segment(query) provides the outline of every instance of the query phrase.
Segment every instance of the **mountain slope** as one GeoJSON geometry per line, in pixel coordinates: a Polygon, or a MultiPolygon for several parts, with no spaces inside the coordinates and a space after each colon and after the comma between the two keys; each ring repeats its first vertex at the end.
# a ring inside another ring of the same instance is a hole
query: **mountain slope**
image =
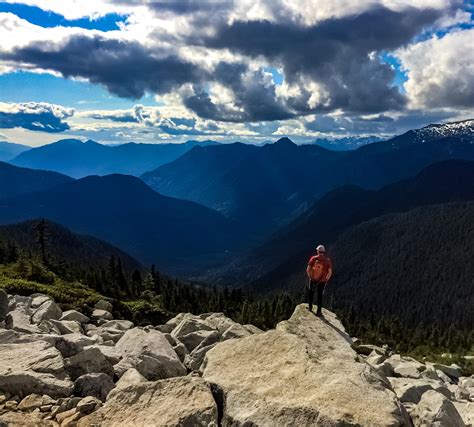
{"type": "Polygon", "coordinates": [[[144,262],[154,263],[168,271],[177,271],[184,275],[203,259],[210,263],[227,250],[233,249],[243,238],[243,233],[233,223],[214,211],[191,202],[165,197],[155,192],[137,178],[124,175],[110,175],[104,177],[90,176],[55,188],[45,192],[30,194],[0,202],[0,222],[11,223],[33,218],[46,218],[59,223],[79,233],[89,234],[114,244],[144,262]]]}
{"type": "Polygon", "coordinates": [[[21,154],[10,162],[18,166],[57,171],[78,178],[90,175],[105,175],[115,173],[138,175],[177,158],[196,145],[202,145],[218,144],[212,141],[189,141],[183,144],[141,144],[131,143],[115,146],[107,146],[90,140],[85,142],[74,139],[67,139],[35,148],[21,154]]]}
{"type": "Polygon", "coordinates": [[[158,192],[171,196],[191,200],[217,210],[228,216],[253,225],[256,232],[263,234],[273,230],[292,219],[307,208],[315,199],[334,189],[344,185],[356,185],[369,189],[376,189],[388,184],[414,175],[432,163],[448,159],[461,159],[474,160],[474,132],[472,128],[473,120],[456,124],[441,125],[410,132],[390,140],[366,145],[354,151],[336,152],[313,145],[296,146],[286,137],[273,144],[268,144],[262,147],[251,147],[238,144],[194,149],[175,161],[143,175],[142,179],[158,192]]]}
{"type": "Polygon", "coordinates": [[[67,176],[54,172],[53,172],[17,167],[7,163],[0,162],[0,199],[2,199],[36,191],[42,191],[58,185],[73,181],[73,179],[67,176]]]}
{"type": "Polygon", "coordinates": [[[5,162],[9,161],[21,153],[30,149],[31,147],[25,145],[7,142],[5,141],[0,141],[0,161],[5,162]]]}
{"type": "Polygon", "coordinates": [[[431,165],[415,177],[385,187],[377,191],[366,190],[352,186],[342,187],[327,194],[296,220],[276,233],[263,244],[208,275],[208,279],[214,281],[221,277],[224,282],[236,282],[247,283],[261,291],[290,287],[292,283],[291,276],[304,270],[306,262],[318,243],[330,244],[344,230],[362,222],[392,212],[406,211],[418,206],[453,201],[474,199],[474,162],[452,160],[431,165]]]}
{"type": "MultiPolygon", "coordinates": [[[[114,246],[99,239],[86,235],[77,234],[58,224],[50,221],[46,221],[46,225],[47,239],[46,248],[48,255],[51,259],[72,264],[77,268],[90,268],[94,266],[105,268],[108,266],[111,256],[121,260],[122,267],[128,271],[141,268],[141,264],[135,259],[126,253],[114,246]]],[[[21,251],[39,254],[39,248],[37,240],[36,226],[40,220],[30,220],[19,223],[8,225],[0,225],[0,241],[10,241],[15,243],[21,251]]]]}
{"type": "MultiPolygon", "coordinates": [[[[469,334],[472,329],[472,314],[474,310],[474,295],[472,291],[472,279],[474,275],[473,253],[474,229],[474,202],[460,202],[449,204],[419,207],[408,212],[386,215],[363,223],[344,232],[330,247],[336,273],[327,290],[327,298],[339,312],[344,312],[348,324],[354,325],[355,315],[360,326],[350,332],[364,336],[370,331],[374,336],[378,335],[390,345],[397,344],[399,335],[418,336],[418,341],[434,347],[438,345],[450,346],[449,338],[456,338],[452,332],[469,334]],[[433,335],[433,331],[448,333],[444,337],[433,335]],[[378,326],[370,328],[370,322],[374,320],[378,326]]],[[[302,279],[295,274],[293,281],[294,285],[302,279]]]]}

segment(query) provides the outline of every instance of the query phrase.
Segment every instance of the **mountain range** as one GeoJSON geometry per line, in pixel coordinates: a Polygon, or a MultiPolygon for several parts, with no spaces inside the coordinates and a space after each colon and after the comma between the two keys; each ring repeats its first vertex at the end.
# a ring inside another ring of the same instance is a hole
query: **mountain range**
{"type": "Polygon", "coordinates": [[[384,139],[379,137],[371,135],[373,136],[359,137],[347,137],[331,139],[325,138],[319,138],[314,140],[312,143],[319,146],[330,150],[341,151],[354,150],[364,145],[376,142],[383,140],[384,139]]]}
{"type": "Polygon", "coordinates": [[[7,142],[8,141],[0,141],[0,161],[5,162],[9,161],[23,152],[30,149],[31,147],[25,145],[7,142]]]}
{"type": "Polygon", "coordinates": [[[474,162],[451,160],[431,165],[414,177],[386,186],[379,190],[367,190],[354,186],[344,186],[328,193],[296,220],[281,229],[262,244],[214,271],[207,273],[207,279],[218,283],[243,284],[261,292],[281,289],[294,289],[295,283],[304,284],[304,274],[306,263],[318,244],[323,243],[329,246],[344,231],[365,221],[390,213],[407,211],[419,206],[459,201],[474,200],[474,162]]]}
{"type": "Polygon", "coordinates": [[[46,190],[61,184],[73,181],[73,179],[65,175],[53,172],[17,167],[5,162],[0,162],[0,200],[11,197],[32,192],[46,190]]]}
{"type": "Polygon", "coordinates": [[[126,251],[143,262],[154,263],[159,267],[171,272],[177,271],[183,275],[189,274],[200,262],[205,265],[214,263],[223,253],[245,243],[245,233],[233,221],[226,218],[217,212],[192,202],[163,196],[155,192],[139,179],[131,176],[115,174],[103,177],[91,176],[59,185],[42,192],[29,193],[0,201],[0,223],[12,223],[34,218],[45,218],[59,223],[78,233],[91,235],[111,243],[126,251]]]}
{"type": "Polygon", "coordinates": [[[171,161],[177,158],[195,146],[218,144],[213,141],[191,141],[181,144],[166,143],[160,144],[144,144],[130,143],[113,146],[108,146],[89,140],[85,142],[75,139],[64,139],[51,144],[45,145],[25,151],[10,161],[14,165],[24,167],[55,171],[75,178],[79,178],[91,175],[105,175],[115,173],[138,175],[171,161]]]}
{"type": "Polygon", "coordinates": [[[385,141],[369,144],[352,151],[338,152],[325,149],[315,145],[297,145],[287,138],[283,138],[273,144],[257,147],[238,143],[194,148],[176,160],[145,174],[140,177],[156,191],[169,196],[190,200],[216,210],[251,227],[255,233],[264,236],[289,222],[307,209],[315,200],[330,191],[344,185],[356,185],[369,189],[376,189],[388,184],[414,175],[432,163],[448,159],[474,159],[474,120],[463,122],[428,126],[385,141]]]}

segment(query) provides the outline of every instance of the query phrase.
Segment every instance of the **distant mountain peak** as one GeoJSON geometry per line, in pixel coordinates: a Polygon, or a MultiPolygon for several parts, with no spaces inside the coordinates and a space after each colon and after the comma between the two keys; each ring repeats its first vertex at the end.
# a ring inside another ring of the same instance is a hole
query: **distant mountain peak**
{"type": "Polygon", "coordinates": [[[279,146],[296,146],[296,145],[292,140],[287,137],[282,137],[274,143],[274,145],[279,146]]]}
{"type": "Polygon", "coordinates": [[[420,129],[414,131],[418,137],[423,140],[428,139],[457,136],[468,135],[472,136],[474,133],[474,118],[466,120],[441,124],[431,124],[420,129]]]}

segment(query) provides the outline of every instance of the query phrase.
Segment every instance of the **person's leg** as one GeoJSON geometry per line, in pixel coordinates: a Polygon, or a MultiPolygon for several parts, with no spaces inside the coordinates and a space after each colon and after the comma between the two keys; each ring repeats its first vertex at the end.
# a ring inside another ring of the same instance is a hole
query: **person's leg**
{"type": "Polygon", "coordinates": [[[317,286],[317,306],[318,306],[317,310],[317,314],[322,314],[323,293],[324,292],[325,284],[326,283],[318,283],[317,286]]]}
{"type": "Polygon", "coordinates": [[[311,312],[313,303],[314,295],[314,289],[315,287],[313,282],[311,281],[309,281],[308,286],[308,291],[307,289],[308,297],[308,308],[311,312]]]}

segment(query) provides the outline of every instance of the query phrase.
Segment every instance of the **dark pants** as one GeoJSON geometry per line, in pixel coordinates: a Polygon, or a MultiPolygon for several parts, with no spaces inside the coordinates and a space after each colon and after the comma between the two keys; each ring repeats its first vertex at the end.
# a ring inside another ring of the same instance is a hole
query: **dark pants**
{"type": "Polygon", "coordinates": [[[312,310],[314,295],[316,288],[317,290],[317,314],[321,314],[322,312],[323,293],[325,288],[326,283],[324,282],[316,282],[310,281],[308,285],[308,301],[309,309],[312,310]]]}

